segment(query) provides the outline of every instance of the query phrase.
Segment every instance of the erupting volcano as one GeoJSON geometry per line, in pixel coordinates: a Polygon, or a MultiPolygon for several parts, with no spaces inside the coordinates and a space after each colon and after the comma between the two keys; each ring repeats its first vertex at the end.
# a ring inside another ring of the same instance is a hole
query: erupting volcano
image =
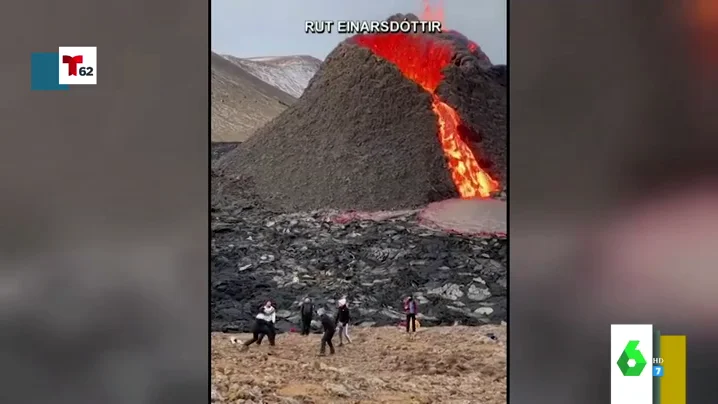
{"type": "Polygon", "coordinates": [[[455,185],[460,196],[466,198],[479,196],[488,197],[499,189],[498,182],[492,179],[488,173],[481,168],[467,145],[462,139],[459,132],[460,118],[453,108],[440,100],[435,92],[443,77],[442,70],[451,63],[453,52],[449,44],[439,42],[427,35],[387,34],[385,35],[359,35],[354,38],[355,42],[369,49],[377,55],[395,64],[404,76],[415,82],[432,95],[432,108],[437,117],[440,142],[455,185]]]}
{"type": "MultiPolygon", "coordinates": [[[[365,210],[381,210],[419,207],[435,201],[452,198],[490,197],[502,189],[506,172],[506,94],[505,67],[493,65],[476,44],[457,32],[449,31],[439,34],[392,34],[358,35],[348,39],[331,52],[298,101],[219,162],[218,171],[226,177],[252,184],[258,197],[278,210],[291,211],[331,208],[365,210]]],[[[390,19],[419,19],[415,16],[398,14],[390,19]]]]}

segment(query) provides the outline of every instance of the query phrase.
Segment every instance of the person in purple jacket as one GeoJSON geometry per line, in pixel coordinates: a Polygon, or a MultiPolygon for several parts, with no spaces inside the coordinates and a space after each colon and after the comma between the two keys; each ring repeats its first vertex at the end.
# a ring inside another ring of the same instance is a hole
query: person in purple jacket
{"type": "Polygon", "coordinates": [[[416,331],[416,316],[418,313],[418,304],[412,296],[408,296],[404,302],[404,309],[406,317],[406,332],[409,333],[410,337],[413,338],[413,336],[416,331]]]}

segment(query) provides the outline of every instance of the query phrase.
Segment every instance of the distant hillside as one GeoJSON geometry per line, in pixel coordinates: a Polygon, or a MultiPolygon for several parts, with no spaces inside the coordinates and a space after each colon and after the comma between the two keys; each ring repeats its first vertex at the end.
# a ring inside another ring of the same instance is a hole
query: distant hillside
{"type": "Polygon", "coordinates": [[[238,64],[232,62],[217,54],[212,51],[211,56],[212,113],[211,122],[211,139],[215,142],[240,142],[246,140],[257,129],[271,120],[296,101],[296,98],[277,88],[259,79],[238,64]]]}
{"type": "Polygon", "coordinates": [[[301,96],[309,81],[317,71],[322,61],[309,55],[302,55],[274,57],[239,58],[229,55],[222,55],[226,58],[267,83],[272,85],[297,98],[301,96]]]}

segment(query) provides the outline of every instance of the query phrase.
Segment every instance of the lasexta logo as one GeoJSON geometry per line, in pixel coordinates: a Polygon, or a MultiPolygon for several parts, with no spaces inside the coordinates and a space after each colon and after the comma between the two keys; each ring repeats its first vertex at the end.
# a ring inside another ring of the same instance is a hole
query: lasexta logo
{"type": "Polygon", "coordinates": [[[640,376],[646,366],[647,363],[643,355],[640,350],[638,350],[639,341],[635,340],[630,340],[627,344],[617,362],[619,368],[624,376],[640,376]]]}

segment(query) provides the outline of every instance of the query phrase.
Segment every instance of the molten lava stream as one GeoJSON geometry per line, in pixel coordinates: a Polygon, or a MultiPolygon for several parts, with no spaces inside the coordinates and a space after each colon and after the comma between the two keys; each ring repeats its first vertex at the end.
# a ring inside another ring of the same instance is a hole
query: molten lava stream
{"type": "Polygon", "coordinates": [[[452,179],[457,188],[458,193],[462,198],[481,197],[488,197],[499,189],[498,181],[493,180],[487,172],[481,168],[467,144],[460,138],[459,129],[460,119],[456,111],[449,105],[439,100],[438,96],[432,95],[432,107],[438,119],[439,125],[439,139],[452,175],[452,179]]]}
{"type": "Polygon", "coordinates": [[[460,119],[457,112],[450,106],[439,99],[435,92],[443,77],[442,71],[451,61],[453,51],[449,45],[435,41],[429,37],[421,35],[397,34],[382,34],[378,35],[358,35],[354,37],[356,43],[371,50],[374,54],[385,59],[397,66],[404,76],[415,82],[432,95],[432,108],[437,117],[439,138],[454,183],[461,198],[488,197],[499,189],[499,185],[486,171],[481,168],[467,144],[461,138],[459,132],[460,119]]]}

